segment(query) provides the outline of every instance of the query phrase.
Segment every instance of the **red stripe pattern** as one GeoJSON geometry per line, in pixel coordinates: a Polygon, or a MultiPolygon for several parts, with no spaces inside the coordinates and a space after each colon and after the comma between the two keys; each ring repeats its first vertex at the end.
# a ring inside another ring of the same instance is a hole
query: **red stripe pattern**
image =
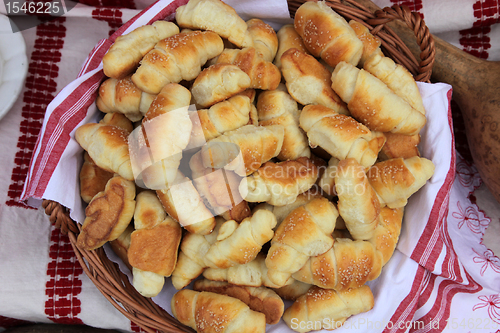
{"type": "Polygon", "coordinates": [[[75,255],[68,237],[62,234],[59,229],[53,228],[51,234],[49,254],[50,258],[47,271],[49,279],[46,285],[46,293],[47,299],[45,303],[45,313],[50,320],[60,324],[83,324],[82,320],[78,317],[81,311],[81,302],[77,296],[82,292],[82,281],[79,279],[83,271],[75,255]]]}
{"type": "Polygon", "coordinates": [[[66,29],[64,26],[65,18],[59,18],[38,26],[37,25],[36,32],[37,37],[34,44],[34,48],[28,68],[28,72],[25,84],[26,89],[23,95],[22,120],[20,126],[20,135],[17,146],[18,150],[15,156],[15,165],[12,172],[11,183],[9,187],[7,205],[26,208],[28,207],[18,201],[20,197],[28,171],[29,165],[36,142],[38,134],[40,131],[45,114],[46,107],[55,96],[57,85],[56,80],[59,73],[59,69],[58,64],[61,60],[61,50],[63,46],[66,29]]]}

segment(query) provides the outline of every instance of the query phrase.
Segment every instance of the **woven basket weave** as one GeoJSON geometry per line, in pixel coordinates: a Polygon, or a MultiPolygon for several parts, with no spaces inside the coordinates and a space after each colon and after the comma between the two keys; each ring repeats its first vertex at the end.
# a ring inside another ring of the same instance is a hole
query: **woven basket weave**
{"type": "MultiPolygon", "coordinates": [[[[159,307],[150,299],[139,294],[131,284],[127,276],[120,271],[117,264],[109,260],[102,248],[91,251],[84,250],[75,245],[81,226],[70,218],[68,210],[57,202],[44,199],[43,206],[51,222],[64,233],[68,235],[75,254],[84,271],[106,298],[125,316],[147,332],[193,332],[193,330],[181,324],[167,312],[159,307]]],[[[325,2],[347,20],[355,19],[368,27],[372,34],[380,38],[382,42],[382,48],[385,54],[408,69],[414,76],[417,81],[429,82],[434,61],[435,52],[433,40],[428,29],[418,13],[411,12],[407,6],[395,6],[372,13],[365,7],[352,0],[334,0],[325,2]],[[421,49],[420,62],[416,59],[408,48],[396,34],[386,25],[393,20],[401,20],[414,32],[417,43],[421,49]]],[[[308,0],[287,0],[292,18],[299,6],[308,0]]]]}

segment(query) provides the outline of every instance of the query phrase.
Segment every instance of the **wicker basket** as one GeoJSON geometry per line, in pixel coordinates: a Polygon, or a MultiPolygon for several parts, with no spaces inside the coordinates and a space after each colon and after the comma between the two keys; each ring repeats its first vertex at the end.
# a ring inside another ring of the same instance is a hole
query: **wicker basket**
{"type": "MultiPolygon", "coordinates": [[[[150,299],[139,294],[131,284],[127,276],[120,271],[117,264],[109,260],[102,248],[92,251],[83,250],[76,245],[76,240],[81,226],[70,218],[68,210],[57,202],[44,199],[43,204],[46,214],[50,216],[50,221],[65,234],[68,234],[73,249],[84,271],[106,298],[125,316],[144,330],[148,332],[193,332],[193,330],[181,324],[167,312],[158,306],[150,299]]],[[[326,3],[347,20],[354,19],[368,27],[372,34],[378,36],[382,41],[382,48],[385,54],[404,66],[412,73],[417,81],[429,82],[430,80],[435,53],[433,39],[419,14],[411,12],[407,6],[395,6],[372,13],[364,6],[352,0],[331,0],[326,3]],[[413,30],[418,44],[421,50],[420,61],[417,61],[410,50],[403,42],[386,24],[394,20],[400,20],[413,30]]],[[[308,0],[288,0],[289,9],[292,17],[299,6],[308,0]]]]}

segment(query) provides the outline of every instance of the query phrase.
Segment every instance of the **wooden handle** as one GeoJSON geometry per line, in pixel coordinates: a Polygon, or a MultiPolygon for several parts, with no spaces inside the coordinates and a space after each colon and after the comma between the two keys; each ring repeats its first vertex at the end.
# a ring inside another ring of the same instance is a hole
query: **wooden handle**
{"type": "MultiPolygon", "coordinates": [[[[498,202],[500,201],[500,152],[500,63],[482,60],[467,53],[433,35],[436,53],[432,76],[434,80],[452,85],[453,89],[453,98],[459,106],[463,115],[468,142],[474,162],[483,180],[498,202]]],[[[420,50],[416,44],[413,32],[398,21],[394,21],[387,24],[390,28],[394,30],[410,49],[414,55],[419,56],[420,50]]],[[[357,0],[355,1],[373,12],[381,9],[369,0],[357,0]]]]}

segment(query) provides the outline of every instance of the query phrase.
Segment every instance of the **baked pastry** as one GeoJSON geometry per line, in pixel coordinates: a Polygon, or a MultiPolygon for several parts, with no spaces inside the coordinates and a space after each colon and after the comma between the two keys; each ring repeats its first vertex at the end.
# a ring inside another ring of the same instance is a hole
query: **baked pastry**
{"type": "Polygon", "coordinates": [[[221,135],[226,132],[237,129],[248,123],[250,119],[250,115],[253,105],[248,97],[242,94],[238,94],[228,99],[211,106],[209,109],[202,109],[195,112],[191,112],[190,116],[193,127],[189,144],[187,148],[195,148],[203,146],[207,142],[221,135]]]}
{"type": "Polygon", "coordinates": [[[205,261],[207,266],[215,268],[227,268],[239,264],[244,264],[253,260],[261,250],[263,245],[273,238],[274,233],[273,229],[276,224],[276,218],[272,213],[266,210],[257,210],[251,217],[247,217],[239,224],[233,220],[226,221],[220,227],[216,242],[210,247],[205,256],[205,261]]]}
{"type": "Polygon", "coordinates": [[[377,225],[372,237],[367,240],[354,240],[344,237],[336,238],[333,247],[325,253],[315,257],[311,257],[301,269],[292,275],[293,278],[304,283],[312,284],[325,289],[345,290],[360,287],[369,281],[376,279],[380,274],[383,267],[393,255],[399,238],[404,209],[391,209],[384,207],[377,218],[377,225]]]}
{"type": "Polygon", "coordinates": [[[350,114],[345,104],[332,88],[331,77],[331,72],[329,71],[312,56],[302,52],[294,48],[286,51],[281,58],[282,73],[289,93],[296,101],[303,105],[314,104],[318,104],[328,107],[341,114],[350,114]]]}
{"type": "Polygon", "coordinates": [[[314,286],[309,289],[307,293],[298,298],[284,313],[283,319],[288,326],[295,331],[300,332],[307,332],[312,330],[323,329],[332,330],[341,327],[350,316],[368,311],[372,309],[374,305],[374,297],[369,287],[365,285],[361,287],[340,292],[333,290],[324,289],[314,286]],[[298,323],[318,323],[318,326],[306,325],[301,325],[298,323]]]}
{"type": "Polygon", "coordinates": [[[169,277],[174,269],[177,261],[177,254],[179,245],[181,240],[182,232],[180,225],[170,217],[168,217],[154,191],[146,190],[138,194],[136,200],[136,208],[134,214],[134,220],[135,230],[131,235],[130,245],[128,251],[128,260],[131,266],[135,268],[133,271],[133,285],[144,297],[154,297],[160,292],[163,286],[164,280],[153,275],[158,275],[162,277],[169,277]]]}
{"type": "Polygon", "coordinates": [[[267,202],[275,206],[282,206],[293,203],[296,199],[298,195],[310,189],[316,182],[318,178],[319,170],[315,165],[312,160],[306,157],[301,157],[295,160],[291,160],[275,163],[270,161],[265,163],[255,172],[242,181],[239,187],[239,192],[246,201],[251,202],[267,202]]]}
{"type": "Polygon", "coordinates": [[[114,174],[111,172],[106,171],[97,166],[86,151],[84,151],[84,162],[81,169],[79,174],[80,184],[80,194],[84,202],[89,203],[96,194],[104,190],[107,183],[113,176],[114,174]]]}
{"type": "Polygon", "coordinates": [[[319,179],[318,185],[326,195],[333,196],[337,196],[335,188],[335,178],[340,160],[335,157],[331,157],[329,161],[327,166],[319,179]]]}
{"type": "MultiPolygon", "coordinates": [[[[266,256],[260,252],[255,259],[245,264],[232,266],[226,269],[218,268],[211,268],[209,267],[203,270],[203,276],[207,279],[213,281],[219,281],[228,282],[234,285],[257,287],[265,286],[271,288],[279,288],[280,286],[272,282],[267,275],[268,269],[265,262],[266,256]]],[[[285,286],[293,283],[294,279],[290,278],[285,282],[285,286]]]]}
{"type": "Polygon", "coordinates": [[[251,81],[249,76],[237,66],[229,64],[221,63],[206,67],[196,78],[193,83],[191,90],[194,99],[199,108],[206,108],[226,99],[243,91],[250,87],[251,81]]]}
{"type": "Polygon", "coordinates": [[[308,105],[303,108],[300,117],[300,126],[306,131],[311,147],[320,146],[332,156],[340,160],[348,158],[354,158],[366,168],[372,166],[375,162],[379,152],[385,141],[385,137],[379,133],[372,132],[368,128],[351,117],[337,113],[332,109],[319,105],[308,105]]]}
{"type": "MultiPolygon", "coordinates": [[[[189,115],[188,108],[190,104],[191,95],[188,89],[176,83],[166,84],[155,98],[142,121],[141,133],[144,137],[137,139],[138,144],[144,144],[146,145],[132,150],[146,150],[146,153],[138,152],[135,154],[139,157],[144,156],[143,167],[141,167],[141,175],[145,186],[150,189],[157,190],[167,189],[174,182],[182,157],[183,150],[188,146],[192,129],[192,123],[189,115]]],[[[131,144],[131,148],[136,147],[131,144]]]]}
{"type": "Polygon", "coordinates": [[[265,90],[272,90],[276,89],[281,80],[281,75],[280,70],[272,63],[261,58],[254,47],[249,47],[242,49],[226,49],[217,57],[217,63],[229,63],[237,66],[247,74],[251,80],[250,88],[265,90]]]}
{"type": "Polygon", "coordinates": [[[96,165],[105,170],[110,172],[117,173],[127,180],[134,180],[134,176],[130,159],[128,143],[128,138],[129,132],[113,125],[105,125],[98,123],[87,123],[77,128],[75,132],[75,138],[82,148],[87,151],[96,165]]]}
{"type": "Polygon", "coordinates": [[[249,175],[259,168],[264,163],[272,158],[277,156],[281,150],[284,137],[284,129],[282,125],[263,126],[245,125],[235,130],[227,132],[220,136],[207,142],[201,149],[202,162],[205,167],[222,168],[235,171],[238,175],[243,176],[249,175]]]}
{"type": "Polygon", "coordinates": [[[262,91],[257,99],[258,123],[260,126],[281,125],[284,127],[284,138],[282,148],[277,158],[283,161],[289,160],[293,160],[301,156],[310,157],[311,154],[306,135],[299,127],[299,117],[300,113],[297,102],[289,95],[284,85],[280,84],[276,90],[262,91]]]}
{"type": "Polygon", "coordinates": [[[410,135],[418,134],[426,122],[425,115],[415,109],[402,98],[389,88],[386,84],[376,77],[365,70],[361,70],[350,64],[345,62],[341,62],[336,66],[332,76],[332,88],[342,99],[347,105],[352,116],[372,130],[410,135]]]}
{"type": "Polygon", "coordinates": [[[174,23],[160,20],[150,25],[142,26],[124,35],[118,36],[108,51],[103,58],[103,66],[104,74],[111,78],[120,79],[133,72],[139,64],[144,55],[153,48],[158,41],[173,35],[179,33],[179,29],[174,23]]]}
{"type": "Polygon", "coordinates": [[[335,187],[338,198],[338,210],[344,221],[347,228],[352,235],[353,239],[366,240],[371,238],[377,225],[377,218],[380,213],[381,206],[376,193],[370,184],[365,173],[365,168],[359,164],[356,160],[350,158],[338,162],[337,171],[335,177],[335,187]]]}
{"type": "Polygon", "coordinates": [[[303,4],[297,9],[294,19],[294,27],[303,40],[306,47],[313,56],[319,57],[334,68],[339,62],[344,61],[356,66],[360,60],[363,50],[363,44],[356,35],[354,31],[349,25],[343,17],[338,14],[323,1],[316,2],[307,2],[303,4]]]}
{"type": "Polygon", "coordinates": [[[272,289],[283,299],[286,300],[293,301],[297,300],[300,296],[304,295],[312,286],[311,284],[305,283],[297,280],[293,280],[293,283],[284,286],[276,289],[272,289]]]}
{"type": "Polygon", "coordinates": [[[196,291],[200,291],[211,292],[237,298],[249,306],[251,310],[263,313],[265,315],[267,324],[276,324],[279,322],[284,311],[284,304],[282,299],[273,290],[263,287],[250,287],[233,285],[226,282],[212,281],[204,279],[195,281],[193,288],[196,291]]]}
{"type": "Polygon", "coordinates": [[[102,83],[101,84],[98,91],[98,96],[96,100],[96,105],[99,110],[105,113],[119,112],[125,115],[130,121],[135,122],[140,121],[149,108],[156,95],[149,94],[142,91],[132,82],[130,74],[124,78],[120,79],[109,78],[102,83]]]}
{"type": "Polygon", "coordinates": [[[367,27],[361,23],[354,20],[349,21],[349,25],[354,31],[356,35],[361,41],[363,44],[363,50],[362,55],[358,64],[358,66],[363,67],[363,66],[367,60],[376,55],[380,55],[383,56],[380,46],[381,46],[381,42],[378,38],[371,34],[367,27]]]}
{"type": "Polygon", "coordinates": [[[379,53],[374,55],[368,60],[365,62],[363,68],[383,82],[397,95],[407,102],[412,107],[416,110],[425,115],[425,110],[420,92],[413,76],[406,68],[399,64],[397,64],[390,58],[379,53]]]}
{"type": "Polygon", "coordinates": [[[86,208],[85,213],[86,217],[82,225],[82,229],[77,238],[77,245],[81,248],[89,251],[100,247],[106,243],[119,237],[131,222],[134,213],[135,205],[135,185],[132,181],[127,180],[120,176],[116,175],[108,181],[104,191],[98,193],[90,202],[86,208]]]}
{"type": "Polygon", "coordinates": [[[411,136],[406,135],[387,132],[383,134],[386,138],[386,141],[379,154],[379,160],[386,160],[396,158],[402,158],[407,159],[416,156],[421,156],[418,148],[421,138],[419,134],[411,136]]]}
{"type": "Polygon", "coordinates": [[[253,211],[260,209],[265,209],[271,211],[275,216],[277,220],[277,228],[281,223],[292,211],[300,206],[302,206],[316,198],[322,197],[321,191],[317,191],[313,188],[300,194],[296,197],[295,201],[286,205],[280,206],[274,206],[268,203],[263,203],[259,204],[253,208],[253,211]]]}
{"type": "Polygon", "coordinates": [[[253,41],[253,45],[256,50],[257,54],[263,59],[268,62],[273,62],[277,52],[278,46],[278,39],[277,35],[275,31],[271,26],[260,19],[254,18],[246,21],[248,31],[253,41]]]}
{"type": "Polygon", "coordinates": [[[189,81],[195,79],[201,71],[201,67],[210,59],[219,55],[223,50],[224,45],[219,35],[211,31],[195,31],[188,33],[180,33],[164,39],[158,42],[153,49],[144,56],[139,67],[132,76],[132,80],[139,89],[150,94],[157,94],[167,83],[177,83],[183,80],[189,81]]]}
{"type": "Polygon", "coordinates": [[[274,60],[274,64],[281,70],[281,57],[283,53],[292,48],[294,48],[304,53],[309,54],[300,36],[296,31],[293,24],[286,24],[281,27],[277,32],[278,42],[278,49],[274,60]]]}
{"type": "Polygon", "coordinates": [[[226,220],[233,220],[240,222],[251,215],[251,211],[247,202],[239,195],[238,187],[241,181],[242,177],[231,171],[223,169],[218,169],[206,168],[203,166],[200,153],[198,152],[191,157],[189,164],[192,174],[193,183],[200,195],[207,203],[212,212],[216,215],[220,215],[226,220]]]}
{"type": "Polygon", "coordinates": [[[134,227],[132,223],[130,223],[120,236],[114,240],[109,241],[109,246],[110,245],[113,251],[123,262],[132,273],[132,267],[128,261],[128,249],[130,245],[131,234],[134,230],[134,227]]]}
{"type": "Polygon", "coordinates": [[[244,303],[238,299],[229,296],[208,292],[199,292],[186,289],[177,292],[172,298],[171,303],[172,314],[179,322],[194,329],[198,332],[215,333],[264,333],[266,326],[266,319],[264,314],[252,310],[244,303]]]}
{"type": "Polygon", "coordinates": [[[114,113],[108,113],[104,115],[103,119],[102,119],[98,122],[105,125],[112,125],[120,128],[128,132],[129,133],[133,131],[134,127],[133,123],[127,118],[124,114],[116,112],[112,112],[114,113]]]}
{"type": "Polygon", "coordinates": [[[374,189],[377,196],[382,205],[386,205],[391,208],[397,208],[406,206],[409,197],[416,192],[431,178],[434,173],[435,168],[434,164],[430,160],[416,156],[407,159],[399,158],[379,162],[369,169],[367,173],[367,179],[371,187],[374,189]]]}
{"type": "Polygon", "coordinates": [[[168,189],[157,190],[156,193],[166,212],[180,224],[184,228],[189,232],[206,235],[211,233],[215,226],[215,220],[213,215],[205,205],[201,197],[189,178],[186,177],[181,171],[177,171],[176,177],[168,189]]]}
{"type": "Polygon", "coordinates": [[[334,241],[331,235],[335,227],[335,223],[338,216],[338,212],[334,204],[330,202],[325,198],[319,198],[313,200],[305,205],[297,208],[289,214],[276,230],[271,242],[271,246],[267,254],[266,261],[266,265],[268,268],[268,276],[271,281],[279,286],[283,286],[289,278],[305,264],[310,256],[314,256],[327,252],[332,246],[334,241]]]}
{"type": "Polygon", "coordinates": [[[222,218],[216,218],[216,225],[212,233],[205,235],[190,233],[186,233],[183,237],[179,249],[179,253],[176,266],[171,276],[171,280],[174,287],[179,290],[187,286],[195,279],[202,274],[207,266],[205,262],[205,256],[211,245],[216,242],[219,229],[224,221],[222,218]]]}
{"type": "Polygon", "coordinates": [[[222,37],[229,40],[230,42],[238,47],[249,47],[253,45],[253,41],[249,33],[245,22],[236,12],[232,7],[219,0],[191,0],[185,5],[181,6],[176,9],[176,21],[180,27],[185,28],[207,30],[213,31],[222,37]]]}

